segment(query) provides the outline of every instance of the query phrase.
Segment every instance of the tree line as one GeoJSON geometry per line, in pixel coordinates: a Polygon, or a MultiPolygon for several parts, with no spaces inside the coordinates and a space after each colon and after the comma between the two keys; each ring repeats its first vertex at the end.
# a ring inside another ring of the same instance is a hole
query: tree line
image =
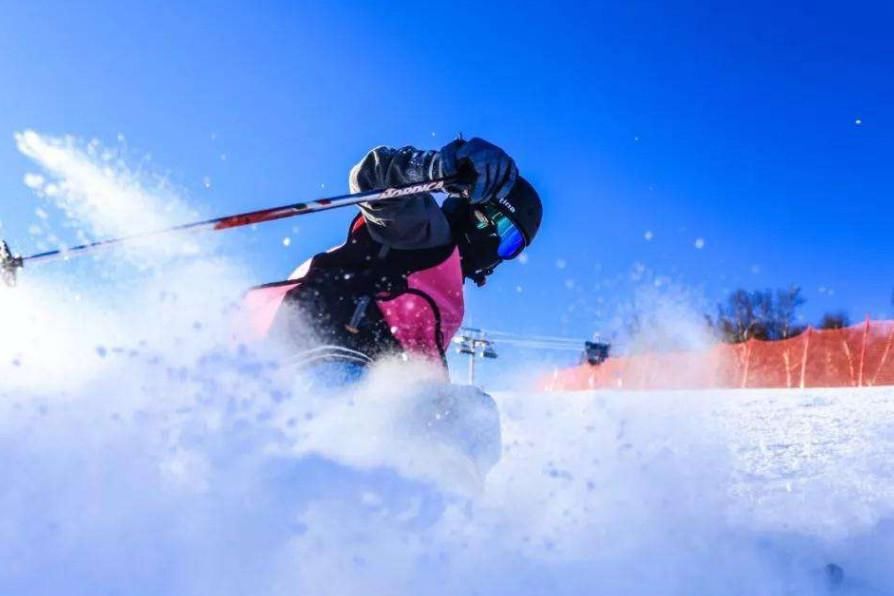
{"type": "MultiPolygon", "coordinates": [[[[724,342],[737,343],[751,339],[768,340],[781,340],[797,336],[805,330],[807,326],[799,315],[799,310],[806,301],[799,286],[785,289],[748,291],[743,289],[734,290],[724,302],[718,303],[716,315],[706,315],[707,323],[717,337],[724,342]]],[[[825,313],[816,327],[823,329],[839,329],[850,325],[850,319],[844,311],[825,313]]]]}

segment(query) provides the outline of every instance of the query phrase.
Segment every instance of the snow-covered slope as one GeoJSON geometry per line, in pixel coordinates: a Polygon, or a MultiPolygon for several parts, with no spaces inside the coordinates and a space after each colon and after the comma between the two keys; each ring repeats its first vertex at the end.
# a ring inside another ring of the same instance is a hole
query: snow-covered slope
{"type": "Polygon", "coordinates": [[[500,396],[506,442],[503,461],[490,477],[485,502],[511,520],[501,537],[515,546],[527,544],[525,568],[561,592],[574,593],[582,586],[606,594],[779,594],[826,593],[824,566],[832,562],[843,567],[848,581],[838,588],[846,593],[894,593],[894,574],[889,563],[894,550],[892,518],[894,481],[890,457],[894,450],[894,392],[890,387],[871,390],[769,390],[500,396]]]}
{"type": "Polygon", "coordinates": [[[5,393],[0,401],[0,465],[4,471],[0,500],[0,593],[259,594],[454,593],[516,594],[783,594],[824,593],[829,589],[822,567],[832,561],[846,569],[845,594],[894,592],[891,463],[894,392],[888,390],[787,392],[783,391],[639,394],[498,394],[503,421],[504,455],[477,492],[451,470],[455,462],[437,444],[413,443],[395,422],[408,397],[376,384],[347,400],[331,395],[328,402],[301,393],[281,394],[252,370],[220,362],[181,368],[120,354],[118,374],[91,379],[77,395],[5,393]]]}

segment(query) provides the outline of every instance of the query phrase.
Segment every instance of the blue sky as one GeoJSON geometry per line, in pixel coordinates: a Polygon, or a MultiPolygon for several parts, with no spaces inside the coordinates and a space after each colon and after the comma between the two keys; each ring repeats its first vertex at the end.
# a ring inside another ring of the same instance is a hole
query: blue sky
{"type": "MultiPolygon", "coordinates": [[[[890,161],[894,153],[894,45],[889,34],[894,12],[892,3],[804,3],[488,2],[414,3],[402,8],[369,2],[189,2],[7,2],[0,26],[0,217],[5,234],[21,252],[30,252],[27,230],[35,209],[21,178],[33,167],[16,149],[12,134],[22,129],[100,139],[112,145],[121,132],[133,153],[147,154],[208,216],[344,192],[348,168],[376,144],[439,147],[460,132],[504,145],[547,203],[544,225],[525,262],[505,265],[483,291],[467,288],[470,324],[525,333],[584,336],[606,327],[635,290],[658,276],[687,288],[711,305],[731,289],[801,285],[808,299],[805,314],[814,321],[826,310],[844,308],[854,317],[894,315],[891,298],[894,287],[890,161]]],[[[337,212],[230,234],[229,245],[255,264],[257,282],[280,279],[306,256],[342,241],[350,214],[337,212]]]]}

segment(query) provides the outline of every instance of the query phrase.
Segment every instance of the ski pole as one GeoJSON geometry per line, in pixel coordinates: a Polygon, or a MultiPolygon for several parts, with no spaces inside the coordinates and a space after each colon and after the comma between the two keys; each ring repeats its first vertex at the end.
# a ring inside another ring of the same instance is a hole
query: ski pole
{"type": "Polygon", "coordinates": [[[27,263],[47,261],[81,255],[92,251],[130,242],[178,232],[218,231],[339,208],[364,202],[375,202],[427,192],[445,192],[447,186],[459,180],[458,176],[430,181],[318,199],[195,222],[177,225],[169,228],[100,241],[23,256],[13,255],[6,242],[0,240],[0,276],[7,286],[15,286],[17,279],[17,272],[27,263]]]}

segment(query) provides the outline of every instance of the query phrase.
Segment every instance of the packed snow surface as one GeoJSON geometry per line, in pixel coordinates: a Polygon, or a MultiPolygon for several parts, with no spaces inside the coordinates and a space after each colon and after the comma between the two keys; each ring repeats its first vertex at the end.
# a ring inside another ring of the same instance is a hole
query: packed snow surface
{"type": "Polygon", "coordinates": [[[407,444],[393,421],[405,399],[426,399],[389,390],[399,377],[387,374],[349,400],[295,393],[279,395],[255,370],[219,363],[154,363],[124,354],[74,391],[4,392],[0,420],[0,459],[5,479],[0,491],[0,594],[357,594],[579,594],[822,594],[831,589],[822,568],[831,561],[846,569],[845,594],[890,593],[894,588],[890,559],[893,546],[891,444],[894,396],[891,391],[772,391],[624,394],[498,394],[503,421],[504,456],[478,489],[449,471],[454,462],[434,445],[407,444]]]}
{"type": "MultiPolygon", "coordinates": [[[[503,440],[502,458],[484,479],[448,445],[419,436],[406,412],[431,396],[432,371],[396,364],[382,366],[356,388],[326,388],[279,364],[279,355],[241,344],[234,307],[250,275],[202,244],[186,259],[165,252],[118,252],[98,264],[80,262],[25,271],[20,288],[0,292],[0,594],[241,594],[875,594],[894,593],[894,463],[894,393],[893,389],[543,394],[529,392],[497,393],[503,440]],[[125,283],[94,281],[113,265],[125,283]],[[843,581],[827,573],[829,562],[845,570],[843,581]]],[[[18,141],[42,170],[25,180],[89,236],[130,231],[130,203],[103,207],[126,196],[161,219],[173,209],[100,148],[25,132],[18,141]]]]}

